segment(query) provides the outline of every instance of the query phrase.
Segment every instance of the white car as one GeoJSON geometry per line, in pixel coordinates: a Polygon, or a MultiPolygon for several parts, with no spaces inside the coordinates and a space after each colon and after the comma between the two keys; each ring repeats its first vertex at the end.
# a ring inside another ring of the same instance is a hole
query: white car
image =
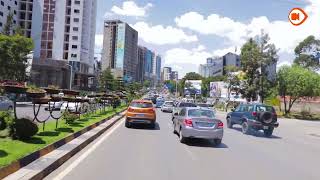
{"type": "Polygon", "coordinates": [[[60,110],[62,112],[67,110],[67,109],[71,112],[79,112],[84,113],[88,111],[89,105],[88,103],[80,103],[68,102],[70,103],[64,102],[61,107],[60,110]]]}

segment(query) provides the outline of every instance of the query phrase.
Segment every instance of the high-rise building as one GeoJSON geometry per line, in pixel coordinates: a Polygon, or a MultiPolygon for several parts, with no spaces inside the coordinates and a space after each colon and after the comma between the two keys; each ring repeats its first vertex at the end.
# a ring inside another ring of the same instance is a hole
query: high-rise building
{"type": "Polygon", "coordinates": [[[140,46],[138,48],[138,60],[136,76],[136,81],[141,83],[144,82],[145,70],[145,65],[146,59],[145,61],[147,48],[140,46]]]}
{"type": "Polygon", "coordinates": [[[30,33],[35,45],[33,53],[34,58],[32,67],[31,78],[32,83],[40,86],[57,85],[64,89],[70,85],[69,79],[72,79],[72,89],[88,89],[88,80],[94,76],[94,58],[95,24],[97,5],[96,0],[67,0],[63,1],[51,0],[20,0],[19,11],[19,23],[27,37],[30,33]]]}
{"type": "Polygon", "coordinates": [[[240,60],[240,56],[236,54],[231,53],[227,53],[227,54],[221,57],[219,57],[207,58],[206,64],[201,64],[199,67],[199,74],[204,77],[209,77],[225,75],[226,74],[225,67],[228,66],[233,66],[240,67],[241,63],[240,60]]]}
{"type": "Polygon", "coordinates": [[[160,83],[161,79],[161,68],[162,60],[160,55],[157,55],[156,58],[156,77],[157,83],[160,83]]]}
{"type": "Polygon", "coordinates": [[[146,81],[147,80],[152,81],[153,67],[153,62],[155,54],[151,50],[147,49],[146,48],[145,61],[144,65],[145,67],[145,73],[144,77],[146,81]]]}
{"type": "Polygon", "coordinates": [[[178,71],[172,71],[170,75],[170,80],[178,80],[178,71]]]}
{"type": "Polygon", "coordinates": [[[172,68],[170,67],[164,67],[163,70],[163,81],[166,81],[172,79],[170,78],[171,76],[172,68]]]}
{"type": "Polygon", "coordinates": [[[136,74],[137,70],[136,69],[138,62],[138,32],[131,27],[126,23],[119,20],[108,20],[104,22],[104,36],[102,56],[102,70],[110,68],[113,73],[115,77],[122,78],[126,81],[136,81],[136,74]]]}
{"type": "MultiPolygon", "coordinates": [[[[17,25],[18,23],[18,7],[19,1],[17,0],[4,0],[0,1],[0,34],[3,30],[3,28],[5,25],[6,24],[8,15],[11,13],[13,17],[13,25],[17,25]]],[[[14,32],[9,32],[12,33],[14,32]]]]}

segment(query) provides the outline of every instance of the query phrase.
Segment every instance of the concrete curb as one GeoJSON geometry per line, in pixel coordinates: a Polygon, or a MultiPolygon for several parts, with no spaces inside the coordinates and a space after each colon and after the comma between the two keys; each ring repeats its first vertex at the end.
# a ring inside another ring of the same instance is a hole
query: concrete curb
{"type": "Polygon", "coordinates": [[[124,117],[123,111],[124,112],[127,110],[124,110],[119,113],[111,116],[105,119],[91,125],[60,140],[43,148],[28,155],[12,163],[11,164],[0,169],[0,180],[16,172],[22,168],[28,165],[34,161],[44,156],[66,144],[69,142],[86,133],[102,124],[115,117],[118,116],[113,122],[102,129],[82,143],[77,147],[62,157],[62,158],[58,159],[49,166],[45,168],[39,173],[31,179],[41,179],[57,168],[67,160],[86,146],[115,124],[117,122],[124,117]]]}

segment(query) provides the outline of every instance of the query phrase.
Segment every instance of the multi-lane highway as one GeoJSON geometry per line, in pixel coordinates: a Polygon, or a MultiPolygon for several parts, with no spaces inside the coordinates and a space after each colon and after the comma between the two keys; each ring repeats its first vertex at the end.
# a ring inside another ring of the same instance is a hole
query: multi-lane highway
{"type": "MultiPolygon", "coordinates": [[[[86,180],[90,179],[113,180],[209,180],[217,179],[228,180],[234,179],[241,180],[300,180],[304,179],[309,180],[320,180],[320,174],[319,168],[320,158],[320,123],[291,120],[279,120],[281,126],[274,131],[274,135],[270,138],[265,138],[261,132],[255,135],[243,135],[238,126],[233,129],[225,128],[225,132],[223,142],[219,147],[215,147],[210,142],[194,140],[186,144],[181,144],[178,140],[177,135],[173,134],[173,130],[171,120],[171,115],[157,111],[157,118],[158,124],[155,130],[136,128],[138,129],[128,129],[124,127],[124,121],[120,122],[48,176],[47,179],[86,180]]],[[[218,112],[217,117],[223,119],[226,115],[218,112]]]]}

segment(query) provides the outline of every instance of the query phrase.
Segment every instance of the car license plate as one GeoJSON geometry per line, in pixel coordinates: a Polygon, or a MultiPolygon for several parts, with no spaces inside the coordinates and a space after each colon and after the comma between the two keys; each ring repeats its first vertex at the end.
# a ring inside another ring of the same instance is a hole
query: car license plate
{"type": "Polygon", "coordinates": [[[211,127],[215,124],[213,123],[199,122],[198,122],[196,124],[201,127],[211,127]]]}
{"type": "Polygon", "coordinates": [[[136,114],[136,117],[144,117],[146,115],[142,114],[136,114]]]}
{"type": "Polygon", "coordinates": [[[264,129],[266,130],[270,128],[267,126],[263,126],[263,130],[264,129]]]}

